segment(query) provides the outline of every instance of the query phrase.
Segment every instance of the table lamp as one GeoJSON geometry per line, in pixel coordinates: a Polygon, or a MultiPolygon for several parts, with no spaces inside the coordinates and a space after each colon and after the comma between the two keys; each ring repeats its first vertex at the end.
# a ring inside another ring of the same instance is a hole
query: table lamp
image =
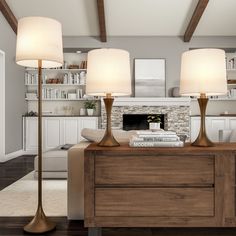
{"type": "Polygon", "coordinates": [[[198,49],[185,52],[182,54],[181,67],[180,90],[180,94],[184,96],[198,96],[198,102],[200,109],[201,121],[200,130],[199,134],[197,138],[192,144],[194,146],[204,146],[202,147],[215,146],[209,139],[206,134],[205,121],[206,109],[208,101],[208,96],[217,95],[222,95],[227,93],[226,67],[225,56],[225,51],[220,49],[198,49]]]}
{"type": "Polygon", "coordinates": [[[53,19],[41,17],[26,17],[21,19],[18,21],[16,51],[16,63],[25,67],[29,67],[38,68],[38,205],[36,213],[31,222],[24,227],[24,231],[31,233],[37,233],[35,234],[44,233],[52,230],[55,228],[55,224],[46,217],[42,205],[42,104],[42,68],[53,68],[62,66],[63,62],[62,33],[61,24],[57,21],[53,19]]]}
{"type": "Polygon", "coordinates": [[[112,105],[114,100],[113,96],[125,96],[131,94],[131,87],[130,64],[129,52],[119,49],[96,49],[89,51],[88,56],[87,72],[86,85],[86,95],[103,96],[104,98],[104,102],[107,115],[107,120],[105,133],[103,138],[98,145],[108,147],[119,146],[119,143],[115,139],[112,133],[111,124],[111,115],[112,105]]]}

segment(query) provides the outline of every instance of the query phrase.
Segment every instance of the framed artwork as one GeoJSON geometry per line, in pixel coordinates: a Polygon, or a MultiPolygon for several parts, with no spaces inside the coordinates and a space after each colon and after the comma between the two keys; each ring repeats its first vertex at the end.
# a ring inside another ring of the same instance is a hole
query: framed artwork
{"type": "Polygon", "coordinates": [[[165,97],[165,59],[135,59],[134,63],[135,69],[135,97],[165,97]]]}

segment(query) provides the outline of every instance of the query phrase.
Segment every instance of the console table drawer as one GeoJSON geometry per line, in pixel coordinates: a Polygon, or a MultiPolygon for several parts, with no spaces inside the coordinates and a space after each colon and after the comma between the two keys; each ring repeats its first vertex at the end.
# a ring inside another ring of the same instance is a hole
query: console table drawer
{"type": "Polygon", "coordinates": [[[100,185],[119,185],[123,184],[128,185],[178,185],[210,185],[214,184],[214,160],[213,156],[114,156],[110,157],[102,156],[98,156],[95,160],[95,184],[100,185]]]}
{"type": "Polygon", "coordinates": [[[182,217],[189,216],[214,216],[214,192],[213,188],[142,188],[111,188],[107,189],[103,188],[97,188],[95,191],[95,216],[178,216],[182,217]]]}

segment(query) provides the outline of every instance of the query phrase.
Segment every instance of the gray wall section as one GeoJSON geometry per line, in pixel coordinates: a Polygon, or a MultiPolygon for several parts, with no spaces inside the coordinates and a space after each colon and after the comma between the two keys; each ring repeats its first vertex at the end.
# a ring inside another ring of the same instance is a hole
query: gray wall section
{"type": "MultiPolygon", "coordinates": [[[[214,47],[219,48],[236,48],[236,37],[193,37],[190,43],[184,43],[181,37],[156,37],[108,37],[107,43],[101,43],[97,37],[64,37],[64,48],[91,48],[112,47],[117,48],[124,49],[130,52],[131,60],[131,67],[133,70],[133,58],[166,58],[166,95],[169,96],[171,91],[171,87],[179,86],[180,71],[181,61],[181,54],[190,48],[214,47]]],[[[231,102],[215,102],[211,104],[211,109],[208,109],[209,113],[218,114],[226,110],[236,113],[235,101],[231,102]]],[[[193,102],[192,109],[192,114],[199,114],[198,106],[196,106],[196,102],[193,102]]],[[[132,76],[133,79],[133,85],[134,83],[134,76],[132,76]]],[[[135,73],[132,70],[132,75],[135,73]]],[[[134,89],[133,92],[134,95],[134,89]]]]}
{"type": "Polygon", "coordinates": [[[16,35],[10,27],[1,13],[0,14],[0,35],[1,33],[0,42],[0,49],[5,52],[6,66],[5,71],[6,75],[5,82],[5,89],[6,95],[5,100],[6,104],[5,119],[5,141],[6,145],[5,150],[6,150],[6,154],[17,151],[22,149],[22,114],[24,114],[27,109],[26,103],[24,97],[25,90],[24,83],[24,68],[16,65],[15,60],[16,35]]]}

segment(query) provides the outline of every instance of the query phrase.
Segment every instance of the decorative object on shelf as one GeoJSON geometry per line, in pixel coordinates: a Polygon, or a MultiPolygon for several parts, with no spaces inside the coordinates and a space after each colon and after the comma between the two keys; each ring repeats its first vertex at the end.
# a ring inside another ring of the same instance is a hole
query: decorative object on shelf
{"type": "Polygon", "coordinates": [[[180,88],[178,87],[173,87],[172,90],[172,97],[181,97],[180,92],[180,88]]]}
{"type": "Polygon", "coordinates": [[[159,115],[150,115],[147,117],[147,121],[149,124],[149,129],[154,131],[155,130],[160,130],[161,119],[159,115]]]}
{"type": "Polygon", "coordinates": [[[96,111],[96,102],[93,100],[86,100],[84,104],[85,107],[87,111],[87,113],[89,116],[93,115],[94,111],[95,109],[96,111]]]}
{"type": "Polygon", "coordinates": [[[135,65],[135,97],[165,97],[165,59],[135,59],[134,63],[135,65]]]}
{"type": "Polygon", "coordinates": [[[207,97],[213,95],[222,95],[227,93],[226,67],[225,56],[225,51],[220,49],[198,49],[185,52],[182,54],[181,67],[180,92],[181,95],[186,96],[199,96],[198,101],[200,109],[201,117],[201,123],[200,130],[199,134],[197,138],[192,144],[194,146],[214,146],[207,136],[206,132],[205,121],[205,116],[208,99],[207,97]]]}
{"type": "Polygon", "coordinates": [[[80,116],[85,116],[86,115],[86,111],[85,108],[80,108],[80,116]]]}
{"type": "Polygon", "coordinates": [[[81,67],[79,65],[73,64],[74,65],[69,65],[68,69],[69,68],[70,69],[79,69],[81,67]]]}
{"type": "Polygon", "coordinates": [[[42,203],[42,101],[42,68],[59,68],[63,63],[63,58],[62,35],[61,24],[57,21],[53,19],[42,17],[25,17],[18,21],[16,52],[16,63],[25,67],[29,67],[38,68],[38,205],[36,214],[29,224],[24,227],[24,231],[30,233],[41,234],[55,229],[56,225],[47,218],[43,210],[42,203]]]}
{"type": "Polygon", "coordinates": [[[105,106],[107,115],[106,130],[103,139],[99,142],[98,146],[119,146],[119,143],[115,139],[112,133],[111,124],[111,115],[112,105],[114,100],[113,96],[125,96],[131,94],[131,86],[130,63],[130,59],[129,54],[127,51],[119,49],[97,49],[89,51],[88,56],[87,74],[86,89],[86,94],[90,95],[99,96],[105,96],[104,101],[105,106]]]}

